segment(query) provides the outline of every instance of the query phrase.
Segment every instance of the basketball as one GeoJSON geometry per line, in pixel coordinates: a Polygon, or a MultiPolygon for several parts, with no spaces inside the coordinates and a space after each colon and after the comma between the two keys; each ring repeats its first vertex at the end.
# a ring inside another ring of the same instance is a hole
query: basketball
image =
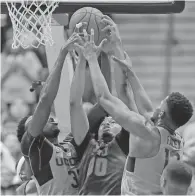
{"type": "Polygon", "coordinates": [[[76,24],[80,23],[81,22],[85,22],[87,23],[87,27],[86,30],[89,35],[91,30],[93,27],[95,35],[94,36],[94,41],[96,44],[97,46],[105,37],[105,33],[100,30],[106,26],[106,24],[104,24],[100,23],[101,19],[101,18],[103,15],[103,13],[97,9],[96,8],[88,7],[83,7],[75,12],[72,16],[69,23],[69,31],[70,35],[73,33],[76,26],[76,24]]]}

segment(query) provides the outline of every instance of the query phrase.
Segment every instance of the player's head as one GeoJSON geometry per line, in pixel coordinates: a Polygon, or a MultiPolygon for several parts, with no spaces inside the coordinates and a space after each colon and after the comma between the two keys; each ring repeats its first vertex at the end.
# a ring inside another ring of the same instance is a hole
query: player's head
{"type": "Polygon", "coordinates": [[[165,168],[161,177],[161,188],[164,195],[186,195],[189,187],[191,183],[192,177],[192,170],[184,163],[183,162],[174,160],[169,163],[168,164],[165,168]]]}
{"type": "MultiPolygon", "coordinates": [[[[46,138],[50,141],[52,142],[55,138],[56,140],[58,136],[60,131],[58,127],[58,123],[54,118],[50,116],[48,119],[48,120],[44,128],[43,129],[43,133],[46,138]]],[[[27,116],[25,117],[19,122],[17,130],[17,136],[20,143],[21,141],[23,136],[29,125],[29,123],[32,119],[32,116],[27,116]]]]}
{"type": "Polygon", "coordinates": [[[26,165],[25,158],[22,156],[18,162],[17,161],[16,168],[16,172],[18,176],[19,176],[22,181],[26,181],[30,179],[32,175],[32,174],[28,168],[27,169],[28,165],[27,163],[26,165]]]}
{"type": "Polygon", "coordinates": [[[160,105],[156,110],[153,115],[153,119],[155,122],[160,120],[160,121],[168,126],[174,127],[177,128],[184,125],[186,123],[187,123],[192,116],[193,114],[193,109],[192,105],[188,99],[183,95],[178,92],[173,92],[162,101],[160,105]]]}
{"type": "Polygon", "coordinates": [[[121,126],[115,122],[112,118],[113,117],[106,117],[102,123],[101,123],[98,133],[98,139],[101,140],[103,139],[106,143],[111,141],[121,130],[121,126]]]}

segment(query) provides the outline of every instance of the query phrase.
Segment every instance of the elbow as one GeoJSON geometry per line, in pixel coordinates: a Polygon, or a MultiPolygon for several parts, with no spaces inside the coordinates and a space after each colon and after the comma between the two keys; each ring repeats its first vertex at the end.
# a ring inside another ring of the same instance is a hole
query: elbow
{"type": "Polygon", "coordinates": [[[103,94],[99,94],[97,95],[96,93],[97,103],[102,106],[102,102],[103,103],[107,100],[109,100],[109,95],[105,95],[105,93],[101,93],[103,94]]]}

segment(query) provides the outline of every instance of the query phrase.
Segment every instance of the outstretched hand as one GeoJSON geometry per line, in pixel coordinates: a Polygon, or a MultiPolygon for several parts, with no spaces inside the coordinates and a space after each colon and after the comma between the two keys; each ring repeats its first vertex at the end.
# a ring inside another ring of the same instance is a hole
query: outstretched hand
{"type": "Polygon", "coordinates": [[[90,58],[95,56],[97,58],[99,56],[100,52],[101,51],[103,46],[107,41],[107,39],[102,40],[102,42],[98,45],[100,46],[96,46],[94,40],[94,31],[95,30],[91,29],[91,33],[92,34],[88,35],[85,29],[83,31],[84,37],[84,41],[83,45],[82,43],[74,43],[75,46],[83,52],[83,56],[84,56],[86,60],[89,60],[90,58]]]}
{"type": "Polygon", "coordinates": [[[117,26],[114,22],[109,16],[105,15],[102,18],[101,23],[107,24],[105,25],[107,26],[100,30],[106,34],[106,37],[108,41],[104,46],[102,49],[105,53],[109,53],[108,54],[113,52],[113,51],[117,46],[122,44],[121,41],[120,34],[117,26]]]}
{"type": "Polygon", "coordinates": [[[83,41],[81,35],[82,37],[83,33],[81,33],[81,30],[86,27],[87,23],[84,22],[82,23],[77,24],[73,33],[69,38],[66,43],[64,47],[65,48],[70,52],[74,50],[74,48],[75,50],[74,43],[78,43],[83,44],[83,41]]]}

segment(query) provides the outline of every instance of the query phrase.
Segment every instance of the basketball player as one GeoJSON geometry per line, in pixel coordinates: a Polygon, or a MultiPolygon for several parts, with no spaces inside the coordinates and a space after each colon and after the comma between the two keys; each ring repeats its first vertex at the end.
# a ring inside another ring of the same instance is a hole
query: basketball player
{"type": "Polygon", "coordinates": [[[21,157],[21,158],[18,162],[16,166],[16,170],[17,174],[20,178],[23,183],[16,189],[17,194],[20,195],[38,195],[37,192],[36,184],[34,180],[33,181],[32,176],[28,176],[29,174],[32,175],[32,172],[27,170],[30,168],[28,167],[27,162],[26,162],[24,157],[21,157]]]}
{"type": "MultiPolygon", "coordinates": [[[[181,143],[180,149],[182,146],[182,141],[181,137],[175,133],[173,134],[174,130],[186,123],[191,117],[193,112],[192,106],[189,102],[184,96],[179,93],[172,93],[168,98],[163,101],[162,107],[154,112],[153,111],[151,102],[142,86],[134,72],[132,71],[132,67],[131,62],[126,53],[126,60],[119,60],[119,58],[113,58],[114,61],[120,65],[128,79],[132,89],[138,112],[145,117],[145,119],[149,121],[153,120],[158,126],[165,129],[161,134],[161,136],[165,136],[167,131],[171,133],[171,137],[168,137],[168,142],[169,146],[169,155],[176,155],[178,159],[181,153],[177,153],[178,149],[175,148],[175,144],[181,143]],[[161,111],[165,108],[166,113],[161,117],[163,111],[161,111]],[[161,112],[160,117],[157,115],[161,112]],[[173,141],[169,141],[170,138],[173,141]],[[167,109],[166,105],[169,107],[167,109]],[[172,143],[174,140],[174,145],[172,143]]],[[[133,169],[135,170],[134,174],[135,176],[137,171],[138,176],[130,180],[137,182],[138,185],[139,181],[138,179],[142,178],[146,181],[149,181],[155,185],[159,185],[159,174],[163,171],[162,165],[160,166],[159,162],[162,164],[164,161],[160,159],[165,154],[161,151],[156,157],[152,159],[140,160],[136,160],[137,166],[133,169]],[[146,165],[148,165],[146,171],[146,165]]],[[[130,137],[130,151],[129,156],[134,155],[138,155],[138,158],[144,158],[145,154],[144,150],[148,148],[145,145],[144,137],[134,134],[137,138],[130,137]]],[[[108,25],[105,29],[110,31],[109,34],[109,40],[112,40],[112,43],[115,43],[120,39],[116,24],[114,24],[112,20],[107,17],[103,20],[106,21],[108,25]]],[[[130,166],[127,160],[127,168],[128,166],[131,171],[135,165],[135,158],[130,158],[130,166]]],[[[151,185],[145,185],[143,189],[147,194],[147,188],[149,193],[152,191],[151,185]]],[[[163,141],[161,141],[161,146],[163,146],[163,141]]],[[[156,187],[156,192],[154,193],[159,193],[156,187]]],[[[140,184],[144,184],[143,182],[140,181],[140,184]]],[[[135,101],[133,100],[129,100],[130,102],[135,101]]],[[[144,192],[139,193],[144,195],[144,192]]],[[[119,46],[121,43],[118,41],[119,46]]],[[[167,164],[168,160],[164,163],[167,164]]],[[[136,112],[133,108],[132,110],[136,112]]],[[[123,190],[123,184],[122,187],[123,190]]]]}
{"type": "Polygon", "coordinates": [[[122,183],[122,194],[156,194],[160,193],[160,176],[162,173],[163,169],[168,163],[170,155],[175,155],[179,159],[179,155],[178,151],[180,151],[182,147],[182,141],[180,137],[175,134],[175,130],[186,123],[191,118],[193,111],[192,106],[188,99],[179,93],[172,93],[164,100],[162,102],[159,108],[154,112],[143,88],[132,73],[129,63],[124,63],[124,60],[120,60],[115,57],[114,60],[121,64],[128,65],[126,72],[131,84],[139,114],[129,110],[129,108],[120,100],[111,94],[100,71],[96,55],[97,51],[102,49],[103,44],[109,41],[121,44],[116,29],[112,22],[106,17],[106,21],[108,25],[105,29],[109,30],[108,41],[104,40],[104,43],[97,47],[94,43],[94,31],[92,30],[89,42],[87,38],[83,46],[76,44],[82,51],[89,64],[94,90],[98,101],[102,106],[116,121],[118,123],[133,135],[139,138],[134,142],[133,147],[130,151],[125,170],[122,183]],[[151,119],[156,122],[157,126],[153,123],[151,119]],[[130,79],[134,78],[134,84],[130,79]],[[153,111],[153,117],[150,116],[153,111]],[[143,101],[137,101],[141,99],[143,101]]]}
{"type": "MultiPolygon", "coordinates": [[[[129,140],[129,133],[122,128],[110,117],[106,117],[100,126],[95,128],[98,132],[98,135],[95,137],[85,130],[88,130],[88,121],[83,111],[77,118],[83,118],[82,122],[84,126],[78,125],[79,119],[74,123],[75,128],[74,129],[75,134],[74,138],[79,137],[77,142],[81,142],[85,139],[87,147],[84,152],[80,165],[80,189],[79,194],[84,195],[121,195],[121,182],[126,158],[128,154],[129,140]]],[[[77,92],[84,88],[84,75],[85,65],[78,71],[77,75],[75,72],[75,92],[77,92]]],[[[84,39],[87,40],[88,35],[84,29],[84,39]]],[[[76,104],[80,105],[81,101],[81,95],[76,104]]],[[[109,62],[107,66],[102,67],[102,69],[109,68],[110,70],[109,62]]],[[[76,98],[77,98],[79,94],[78,92],[76,98]]],[[[90,51],[87,52],[90,53],[90,51]]]]}
{"type": "Polygon", "coordinates": [[[170,161],[170,162],[165,168],[161,177],[161,185],[162,191],[164,195],[187,195],[188,189],[191,183],[192,177],[192,171],[187,164],[184,163],[180,161],[170,161]]]}
{"type": "Polygon", "coordinates": [[[16,190],[17,195],[23,195],[27,196],[32,195],[38,195],[35,181],[33,179],[29,179],[31,180],[28,180],[22,183],[16,190]]]}
{"type": "Polygon", "coordinates": [[[42,90],[41,96],[33,115],[29,117],[25,117],[19,124],[17,132],[18,138],[21,143],[21,149],[26,161],[31,169],[33,175],[33,179],[35,180],[39,195],[68,195],[77,194],[77,188],[73,186],[74,182],[74,176],[69,175],[70,173],[69,168],[67,168],[66,164],[71,164],[70,167],[74,164],[76,165],[78,163],[76,158],[71,149],[66,153],[67,144],[64,142],[60,145],[58,142],[58,135],[60,130],[58,128],[57,123],[53,117],[49,117],[51,107],[56,96],[58,91],[63,64],[66,56],[69,50],[72,50],[73,44],[79,40],[77,33],[74,33],[69,39],[61,50],[58,58],[51,73],[50,74],[42,90]],[[68,161],[72,161],[71,163],[68,161]]]}
{"type": "MultiPolygon", "coordinates": [[[[179,93],[172,93],[162,101],[160,106],[153,112],[151,102],[147,96],[147,95],[133,70],[128,66],[129,64],[116,58],[114,58],[125,70],[128,76],[129,81],[133,90],[135,100],[139,113],[143,115],[143,116],[149,124],[150,128],[149,130],[154,129],[148,136],[151,134],[151,138],[155,139],[152,144],[147,144],[147,142],[142,143],[138,141],[130,146],[131,150],[128,157],[127,162],[126,169],[124,175],[122,187],[122,191],[126,194],[129,192],[133,192],[135,194],[159,194],[159,178],[164,168],[168,163],[171,158],[176,157],[178,160],[181,159],[181,155],[183,147],[183,140],[180,135],[175,130],[189,121],[193,113],[193,109],[191,104],[188,99],[179,93]],[[144,151],[137,151],[138,147],[143,147],[144,151]],[[151,149],[152,154],[148,153],[146,148],[151,149]],[[129,183],[132,185],[127,185],[130,180],[136,183],[129,183]],[[147,165],[147,171],[145,169],[147,165]],[[148,180],[150,183],[149,185],[148,180]]],[[[142,139],[146,139],[145,136],[137,135],[142,139]]],[[[148,127],[147,123],[146,125],[147,129],[148,127]]],[[[148,142],[152,140],[149,139],[148,142]]]]}
{"type": "Polygon", "coordinates": [[[189,195],[195,195],[195,124],[194,122],[190,124],[185,128],[183,135],[185,144],[184,142],[184,144],[183,161],[191,167],[193,172],[193,176],[192,183],[189,189],[188,194],[189,195]]]}

